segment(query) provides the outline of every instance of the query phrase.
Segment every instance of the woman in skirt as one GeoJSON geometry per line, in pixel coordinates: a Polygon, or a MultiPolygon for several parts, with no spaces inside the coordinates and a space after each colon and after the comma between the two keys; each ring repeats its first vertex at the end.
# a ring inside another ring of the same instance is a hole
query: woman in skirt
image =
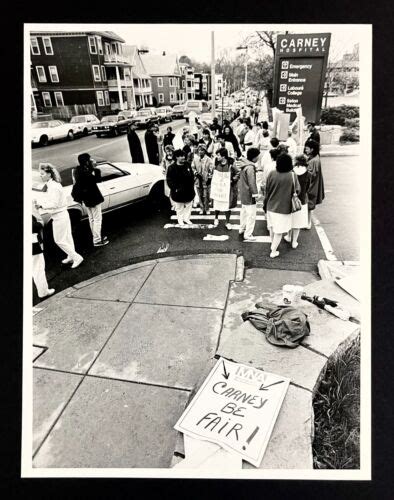
{"type": "Polygon", "coordinates": [[[214,201],[213,204],[214,214],[215,212],[214,226],[218,226],[219,222],[219,212],[225,212],[226,222],[225,226],[229,231],[231,228],[230,219],[231,213],[231,209],[235,207],[237,203],[238,191],[237,185],[240,175],[239,171],[234,164],[234,160],[230,158],[226,148],[222,148],[216,151],[216,159],[213,177],[214,178],[216,171],[220,175],[227,174],[230,180],[229,185],[229,193],[226,201],[215,199],[215,194],[213,190],[211,192],[211,197],[214,201]]]}
{"type": "Polygon", "coordinates": [[[295,165],[292,172],[297,176],[300,186],[300,192],[298,196],[303,207],[299,211],[292,213],[291,223],[292,229],[287,234],[284,239],[291,244],[294,249],[298,247],[298,238],[300,231],[300,229],[307,228],[308,224],[308,198],[307,193],[310,181],[310,175],[307,169],[307,159],[303,154],[295,157],[295,165]]]}
{"type": "Polygon", "coordinates": [[[320,148],[319,143],[313,139],[308,139],[305,145],[305,152],[308,156],[307,167],[310,174],[310,182],[308,190],[308,224],[307,229],[311,229],[311,220],[312,212],[318,204],[321,204],[325,197],[324,188],[324,183],[319,152],[320,148]]]}
{"type": "Polygon", "coordinates": [[[264,208],[267,218],[267,226],[270,233],[271,241],[271,250],[270,257],[274,258],[280,255],[277,249],[281,241],[283,234],[287,234],[291,229],[292,219],[292,204],[291,202],[294,188],[293,183],[293,178],[297,195],[300,191],[300,186],[297,178],[293,177],[292,171],[293,167],[291,158],[287,153],[282,153],[277,157],[276,164],[276,168],[269,173],[267,180],[265,197],[264,202],[264,208]]]}

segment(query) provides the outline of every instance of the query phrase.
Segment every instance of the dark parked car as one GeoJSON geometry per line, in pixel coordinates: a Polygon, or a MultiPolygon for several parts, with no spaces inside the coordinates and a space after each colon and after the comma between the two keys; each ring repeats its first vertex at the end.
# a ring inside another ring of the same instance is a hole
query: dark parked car
{"type": "Polygon", "coordinates": [[[101,119],[100,124],[94,125],[92,129],[93,133],[95,133],[97,137],[101,137],[103,135],[111,135],[116,136],[123,132],[127,132],[128,127],[132,120],[130,118],[126,118],[122,113],[117,115],[110,115],[106,116],[101,119]]]}
{"type": "Polygon", "coordinates": [[[154,108],[145,108],[140,110],[136,113],[132,119],[133,122],[139,127],[144,128],[142,127],[147,127],[152,124],[154,123],[159,124],[160,120],[159,116],[154,108]]]}

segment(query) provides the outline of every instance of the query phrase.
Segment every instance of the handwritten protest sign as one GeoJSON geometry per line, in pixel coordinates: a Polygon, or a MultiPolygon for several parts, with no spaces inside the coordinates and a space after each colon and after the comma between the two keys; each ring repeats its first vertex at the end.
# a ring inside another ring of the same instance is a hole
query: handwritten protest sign
{"type": "Polygon", "coordinates": [[[290,379],[256,369],[250,366],[236,363],[220,358],[176,424],[175,429],[191,437],[210,441],[215,443],[227,450],[241,455],[243,459],[258,467],[262,459],[289,384],[290,379]]]}
{"type": "Polygon", "coordinates": [[[214,169],[214,171],[211,183],[211,193],[210,195],[212,199],[221,202],[228,203],[230,194],[230,172],[220,172],[214,169]]]}

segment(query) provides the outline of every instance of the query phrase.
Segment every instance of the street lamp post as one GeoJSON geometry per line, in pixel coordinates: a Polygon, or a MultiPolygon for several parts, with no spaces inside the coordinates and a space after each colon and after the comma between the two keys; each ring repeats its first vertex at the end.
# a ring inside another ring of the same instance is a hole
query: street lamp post
{"type": "Polygon", "coordinates": [[[248,79],[248,46],[246,45],[242,46],[239,46],[235,49],[240,50],[245,50],[245,79],[244,88],[245,104],[246,106],[246,91],[248,79]]]}

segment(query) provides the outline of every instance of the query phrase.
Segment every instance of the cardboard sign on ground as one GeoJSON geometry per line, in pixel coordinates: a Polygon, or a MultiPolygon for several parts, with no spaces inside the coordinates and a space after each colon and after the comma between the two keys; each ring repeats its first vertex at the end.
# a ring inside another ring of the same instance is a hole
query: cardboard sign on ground
{"type": "Polygon", "coordinates": [[[227,451],[237,454],[250,463],[258,467],[262,459],[288,387],[290,379],[220,358],[174,427],[184,434],[197,439],[203,439],[218,444],[227,451]]]}

